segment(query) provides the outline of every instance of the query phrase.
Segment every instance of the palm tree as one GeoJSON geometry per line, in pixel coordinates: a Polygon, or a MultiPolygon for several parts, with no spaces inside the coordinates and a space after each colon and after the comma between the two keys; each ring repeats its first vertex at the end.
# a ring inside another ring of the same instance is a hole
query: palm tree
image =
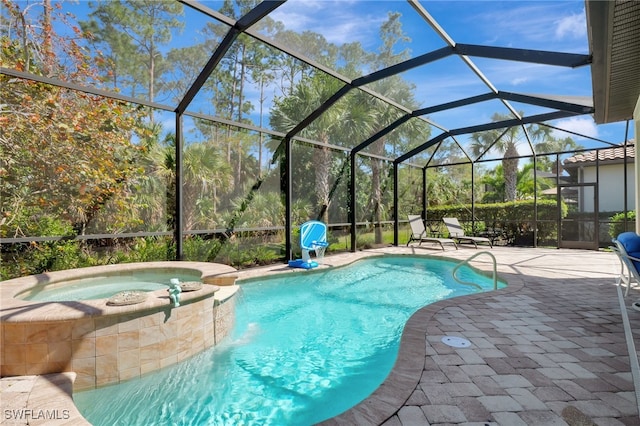
{"type": "MultiPolygon", "coordinates": [[[[217,207],[220,202],[219,188],[233,188],[232,168],[212,142],[188,144],[183,150],[183,213],[185,229],[192,229],[196,226],[212,227],[216,225],[217,207]]],[[[169,227],[175,226],[175,181],[176,177],[175,134],[167,134],[159,144],[161,127],[158,123],[152,123],[146,137],[142,138],[142,143],[145,147],[145,154],[139,161],[145,172],[135,184],[135,201],[131,208],[136,208],[138,215],[145,224],[161,225],[164,219],[169,227]]]]}
{"type": "MultiPolygon", "coordinates": [[[[502,162],[505,184],[505,197],[506,201],[515,201],[517,193],[517,185],[518,157],[519,155],[517,146],[521,141],[523,137],[522,130],[518,125],[510,128],[501,136],[503,130],[499,129],[489,130],[491,131],[473,133],[471,136],[472,141],[471,148],[473,155],[477,157],[482,155],[490,149],[497,149],[503,156],[502,162]]],[[[512,117],[505,116],[495,112],[492,117],[493,122],[502,121],[512,117]]]]}
{"type": "MultiPolygon", "coordinates": [[[[502,164],[505,186],[505,201],[516,201],[517,193],[519,154],[517,146],[529,140],[534,149],[543,152],[550,152],[549,150],[557,148],[570,148],[576,145],[571,138],[560,139],[554,138],[551,134],[551,128],[535,124],[524,126],[515,126],[508,128],[506,132],[502,129],[496,129],[484,132],[473,133],[471,137],[472,141],[471,150],[476,159],[492,149],[499,151],[502,155],[502,164]]],[[[503,121],[513,117],[495,113],[492,117],[493,122],[503,121]]]]}
{"type": "Polygon", "coordinates": [[[183,166],[184,177],[183,188],[183,196],[185,201],[183,205],[184,213],[184,229],[192,229],[196,226],[210,227],[216,225],[217,207],[219,200],[218,188],[229,188],[233,186],[233,180],[231,167],[220,152],[210,143],[195,143],[186,147],[184,151],[183,166]]]}
{"type": "MultiPolygon", "coordinates": [[[[163,143],[151,143],[145,142],[146,150],[140,163],[144,170],[144,174],[137,183],[137,188],[134,205],[140,209],[139,216],[146,224],[153,224],[161,229],[172,228],[175,224],[175,136],[171,134],[165,137],[163,143]]],[[[153,125],[155,137],[159,139],[159,125],[153,125]]]]}
{"type": "MultiPolygon", "coordinates": [[[[540,178],[534,180],[534,164],[530,162],[524,165],[517,173],[517,200],[529,199],[534,197],[536,191],[548,189],[553,185],[548,179],[540,178]]],[[[480,178],[480,183],[490,188],[484,194],[482,198],[483,202],[505,202],[505,186],[504,171],[502,165],[499,165],[494,169],[480,178]]]]}
{"type": "MultiPolygon", "coordinates": [[[[274,129],[284,132],[290,131],[302,120],[311,114],[321,103],[339,90],[342,83],[335,79],[321,72],[318,72],[294,88],[291,94],[284,98],[276,99],[270,118],[271,124],[274,129]]],[[[302,136],[318,141],[323,144],[314,155],[312,167],[314,171],[315,184],[314,186],[319,209],[322,213],[321,220],[328,222],[328,212],[330,201],[330,178],[332,158],[331,151],[328,145],[332,140],[332,133],[336,127],[342,125],[345,113],[344,104],[335,104],[309,125],[301,132],[302,136]]]]}
{"type": "MultiPolygon", "coordinates": [[[[543,142],[536,145],[536,154],[573,152],[581,149],[584,147],[577,143],[570,137],[564,138],[548,138],[543,142]]],[[[537,160],[538,164],[537,166],[538,170],[544,170],[558,174],[557,163],[556,161],[552,161],[546,156],[539,156],[537,160]]]]}
{"type": "MultiPolygon", "coordinates": [[[[383,107],[377,99],[363,92],[358,92],[353,97],[347,112],[349,127],[345,132],[349,140],[363,140],[383,129],[399,117],[399,112],[394,108],[383,107]]],[[[386,219],[385,201],[383,196],[385,176],[384,171],[385,162],[377,157],[386,157],[388,147],[396,144],[403,139],[404,135],[412,130],[411,124],[407,124],[401,129],[376,141],[368,147],[368,152],[375,156],[370,158],[371,176],[371,185],[369,203],[366,207],[366,211],[370,213],[372,223],[378,224],[386,219]]],[[[372,89],[386,97],[406,105],[416,106],[411,85],[404,81],[398,76],[393,76],[375,83],[371,85],[372,89]]],[[[383,238],[381,226],[375,226],[375,243],[382,243],[383,238]]],[[[422,137],[429,137],[423,133],[422,137]]]]}

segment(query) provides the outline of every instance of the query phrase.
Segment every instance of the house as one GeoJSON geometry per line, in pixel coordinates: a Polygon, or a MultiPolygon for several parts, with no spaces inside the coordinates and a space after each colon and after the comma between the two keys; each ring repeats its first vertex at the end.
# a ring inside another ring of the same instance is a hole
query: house
{"type": "MultiPolygon", "coordinates": [[[[571,181],[579,185],[593,183],[598,189],[597,193],[598,207],[595,211],[604,212],[622,212],[625,208],[625,191],[626,193],[626,209],[635,210],[635,183],[634,172],[635,150],[634,139],[627,141],[626,152],[624,144],[615,147],[600,149],[574,155],[563,161],[563,168],[571,176],[571,181]],[[626,168],[626,183],[625,180],[625,166],[626,168]]],[[[579,211],[594,211],[594,197],[581,197],[578,190],[579,211]]]]}

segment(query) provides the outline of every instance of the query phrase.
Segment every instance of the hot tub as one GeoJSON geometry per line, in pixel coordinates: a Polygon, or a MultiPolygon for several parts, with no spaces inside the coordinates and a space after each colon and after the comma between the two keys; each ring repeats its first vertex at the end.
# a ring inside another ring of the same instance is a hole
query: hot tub
{"type": "Polygon", "coordinates": [[[106,299],[120,292],[131,291],[152,292],[156,290],[166,290],[170,288],[171,280],[177,280],[181,282],[199,282],[201,278],[201,271],[179,268],[169,268],[155,269],[149,268],[126,271],[116,271],[53,283],[49,282],[43,285],[37,285],[17,294],[16,297],[24,300],[57,302],[102,299],[106,299]]]}
{"type": "Polygon", "coordinates": [[[150,262],[112,265],[75,269],[25,277],[0,282],[0,343],[3,350],[0,377],[54,373],[72,371],[76,373],[75,390],[92,388],[133,378],[178,362],[198,353],[225,338],[233,327],[235,295],[238,288],[235,284],[236,270],[228,265],[199,262],[150,262]],[[74,286],[82,290],[82,284],[93,283],[101,290],[100,285],[118,278],[125,282],[124,288],[131,285],[134,278],[140,283],[140,279],[163,277],[157,289],[147,288],[144,302],[120,306],[111,306],[106,295],[113,293],[90,293],[80,297],[64,296],[65,292],[74,286]],[[179,306],[171,302],[164,279],[177,278],[181,281],[196,280],[204,283],[199,290],[180,293],[179,306]],[[34,300],[38,295],[64,294],[52,300],[34,300]]]}

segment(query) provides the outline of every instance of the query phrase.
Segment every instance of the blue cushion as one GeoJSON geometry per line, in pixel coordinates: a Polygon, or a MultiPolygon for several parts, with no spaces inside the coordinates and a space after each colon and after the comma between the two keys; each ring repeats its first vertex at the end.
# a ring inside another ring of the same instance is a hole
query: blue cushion
{"type": "MultiPolygon", "coordinates": [[[[625,232],[618,235],[617,240],[625,249],[628,255],[635,258],[640,258],[640,236],[634,232],[625,232]]],[[[636,261],[633,261],[634,265],[635,265],[637,270],[640,271],[640,262],[636,261]]]]}
{"type": "Polygon", "coordinates": [[[288,263],[289,267],[299,268],[306,269],[311,269],[316,267],[320,265],[316,262],[315,261],[307,262],[306,262],[302,259],[299,259],[295,260],[289,260],[288,263]]]}
{"type": "Polygon", "coordinates": [[[625,232],[618,235],[617,239],[625,248],[625,249],[629,255],[633,252],[640,252],[640,236],[634,232],[625,232]]]}

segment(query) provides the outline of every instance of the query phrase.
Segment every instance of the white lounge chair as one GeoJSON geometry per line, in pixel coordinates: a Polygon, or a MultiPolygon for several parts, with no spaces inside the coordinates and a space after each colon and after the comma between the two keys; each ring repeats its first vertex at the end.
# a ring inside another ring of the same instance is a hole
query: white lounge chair
{"type": "Polygon", "coordinates": [[[443,251],[445,250],[444,244],[449,244],[453,245],[456,249],[458,248],[456,242],[452,239],[447,238],[427,237],[424,223],[420,215],[408,215],[409,223],[411,227],[412,232],[407,243],[407,247],[413,241],[419,241],[419,246],[424,242],[428,242],[435,243],[439,244],[443,251]]]}
{"type": "Polygon", "coordinates": [[[492,249],[492,243],[490,239],[485,237],[481,237],[469,236],[465,235],[464,231],[462,227],[457,218],[450,218],[443,218],[443,221],[449,232],[449,237],[455,240],[459,244],[466,242],[471,243],[477,248],[479,243],[487,243],[492,249]]]}

